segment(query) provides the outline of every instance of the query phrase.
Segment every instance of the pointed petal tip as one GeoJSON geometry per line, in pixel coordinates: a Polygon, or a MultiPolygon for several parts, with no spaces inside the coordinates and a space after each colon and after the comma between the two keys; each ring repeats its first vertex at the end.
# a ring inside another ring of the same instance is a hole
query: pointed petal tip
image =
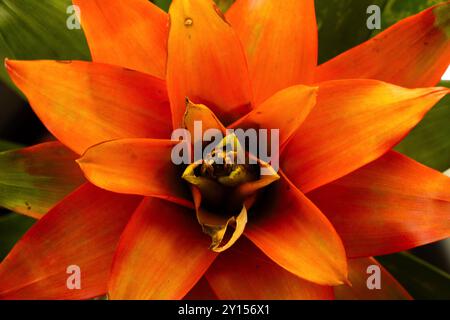
{"type": "Polygon", "coordinates": [[[450,93],[450,88],[444,87],[434,87],[430,89],[430,94],[431,94],[435,95],[439,97],[439,100],[443,98],[448,94],[450,93]]]}
{"type": "Polygon", "coordinates": [[[84,164],[83,160],[84,162],[84,154],[82,157],[75,160],[75,161],[80,167],[81,169],[83,164],[84,164]]]}
{"type": "Polygon", "coordinates": [[[95,147],[100,145],[104,143],[104,142],[97,144],[93,146],[89,147],[80,154],[79,158],[78,158],[74,161],[79,165],[81,169],[83,169],[82,167],[88,163],[87,158],[88,155],[91,150],[95,147]]]}
{"type": "Polygon", "coordinates": [[[9,74],[11,74],[16,69],[15,67],[17,64],[17,60],[12,60],[8,58],[5,58],[4,61],[4,65],[9,74]]]}
{"type": "Polygon", "coordinates": [[[443,93],[444,91],[445,94],[449,94],[450,92],[450,88],[443,87],[439,87],[443,93]]]}
{"type": "Polygon", "coordinates": [[[294,86],[298,88],[303,88],[310,91],[311,95],[317,97],[320,91],[320,86],[309,86],[299,85],[294,86]]]}
{"type": "Polygon", "coordinates": [[[345,270],[337,270],[336,277],[336,281],[329,281],[329,283],[325,283],[322,285],[328,285],[335,286],[346,285],[352,287],[352,284],[349,278],[348,273],[348,264],[345,264],[345,270]]]}
{"type": "Polygon", "coordinates": [[[435,26],[441,30],[446,34],[447,38],[450,38],[450,2],[445,2],[447,3],[442,3],[438,4],[428,10],[432,10],[434,15],[436,19],[435,22],[435,26]]]}
{"type": "Polygon", "coordinates": [[[203,105],[197,104],[196,104],[190,100],[190,99],[186,97],[186,106],[185,115],[187,114],[189,110],[194,109],[205,109],[203,105]]]}
{"type": "Polygon", "coordinates": [[[319,96],[320,87],[318,86],[310,86],[311,93],[317,101],[318,94],[319,96]]]}
{"type": "Polygon", "coordinates": [[[4,60],[4,65],[7,70],[14,70],[16,73],[18,70],[20,65],[23,65],[24,63],[33,62],[33,60],[21,60],[13,59],[6,57],[4,60]]]}
{"type": "Polygon", "coordinates": [[[345,279],[343,284],[344,284],[350,287],[353,287],[353,285],[351,281],[349,280],[348,275],[345,279]]]}

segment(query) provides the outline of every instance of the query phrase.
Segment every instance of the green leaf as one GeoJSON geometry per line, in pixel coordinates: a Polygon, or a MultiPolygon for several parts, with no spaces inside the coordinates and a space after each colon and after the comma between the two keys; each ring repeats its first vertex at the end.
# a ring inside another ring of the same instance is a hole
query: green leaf
{"type": "Polygon", "coordinates": [[[442,0],[335,0],[315,0],[317,18],[319,29],[319,63],[321,64],[353,47],[366,41],[376,34],[386,29],[402,19],[415,14],[429,7],[442,2],[442,0]],[[381,20],[382,26],[382,30],[373,31],[368,29],[366,25],[369,14],[367,14],[367,8],[371,5],[378,5],[382,11],[381,20]]]}
{"type": "Polygon", "coordinates": [[[84,182],[83,176],[75,160],[78,156],[59,143],[55,142],[42,144],[34,147],[12,151],[0,152],[0,206],[15,212],[21,213],[33,217],[39,217],[46,213],[49,209],[84,182]]]}
{"type": "Polygon", "coordinates": [[[436,267],[409,253],[403,252],[402,253],[380,257],[376,259],[385,266],[389,271],[405,288],[415,299],[450,299],[450,275],[436,267]]]}
{"type": "Polygon", "coordinates": [[[19,215],[10,213],[4,215],[0,215],[0,261],[3,260],[13,247],[15,244],[23,235],[33,224],[35,220],[29,217],[19,215]]]}
{"type": "MultiPolygon", "coordinates": [[[[421,163],[440,171],[444,171],[450,168],[450,94],[443,98],[425,117],[395,149],[400,152],[412,158],[421,163]]],[[[450,87],[450,81],[441,81],[440,86],[450,87]]]]}
{"type": "Polygon", "coordinates": [[[319,34],[319,62],[320,64],[357,45],[365,41],[370,38],[372,31],[368,29],[366,24],[368,16],[366,12],[369,5],[378,5],[383,8],[387,0],[315,0],[316,11],[319,34]]]}
{"type": "Polygon", "coordinates": [[[168,12],[171,2],[171,0],[153,0],[152,2],[159,7],[165,11],[168,12]]]}
{"type": "MultiPolygon", "coordinates": [[[[43,0],[39,1],[33,0],[2,0],[0,3],[0,58],[2,62],[6,58],[28,60],[40,59],[75,60],[90,60],[90,53],[82,30],[77,29],[69,30],[66,23],[71,15],[67,13],[68,7],[72,5],[72,0],[43,0]]],[[[5,69],[2,64],[0,68],[0,79],[5,82],[13,88],[17,90],[11,82],[5,69]]]]}
{"type": "Polygon", "coordinates": [[[16,143],[0,139],[0,152],[10,150],[17,149],[22,147],[21,145],[16,143]]]}
{"type": "Polygon", "coordinates": [[[217,5],[221,10],[222,12],[226,12],[229,8],[235,1],[236,0],[215,0],[215,1],[217,5]]]}

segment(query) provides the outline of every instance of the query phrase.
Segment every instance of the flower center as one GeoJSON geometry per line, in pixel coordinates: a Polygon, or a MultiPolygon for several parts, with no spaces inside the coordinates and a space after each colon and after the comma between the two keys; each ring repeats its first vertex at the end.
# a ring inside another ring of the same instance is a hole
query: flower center
{"type": "Polygon", "coordinates": [[[199,174],[200,176],[218,181],[222,185],[230,187],[236,187],[241,184],[247,182],[257,180],[259,176],[259,168],[257,165],[241,164],[236,163],[237,156],[237,152],[220,150],[220,151],[213,150],[202,162],[201,166],[199,166],[199,174]]]}
{"type": "Polygon", "coordinates": [[[227,142],[230,137],[228,136],[212,151],[204,158],[188,166],[182,176],[190,184],[196,209],[198,220],[202,226],[204,232],[211,236],[212,240],[211,249],[218,252],[226,250],[237,240],[244,230],[247,219],[247,213],[256,201],[259,191],[280,178],[274,169],[271,175],[261,175],[261,168],[270,169],[270,165],[258,159],[253,159],[240,148],[237,138],[232,137],[236,148],[229,150],[227,142]]]}

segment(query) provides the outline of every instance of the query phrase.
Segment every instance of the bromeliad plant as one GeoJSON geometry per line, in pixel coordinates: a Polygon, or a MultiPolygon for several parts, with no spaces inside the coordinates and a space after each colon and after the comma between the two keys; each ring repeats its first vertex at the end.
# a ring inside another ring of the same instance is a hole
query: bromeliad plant
{"type": "Polygon", "coordinates": [[[58,203],[30,191],[32,201],[8,203],[15,211],[41,218],[16,245],[0,266],[0,297],[4,299],[60,298],[85,299],[108,294],[111,299],[177,299],[184,298],[256,299],[409,298],[408,293],[382,268],[382,290],[368,290],[366,267],[378,263],[370,257],[402,251],[450,236],[450,178],[391,150],[449,90],[435,86],[450,62],[450,3],[443,3],[402,21],[367,42],[317,67],[317,32],[313,0],[237,0],[224,16],[211,0],[173,0],[168,15],[146,0],[76,0],[93,61],[5,61],[9,75],[29,100],[36,114],[59,141],[4,154],[2,160],[31,173],[42,172],[55,178],[37,182],[49,189],[62,184],[61,193],[78,188],[58,203]],[[221,154],[224,164],[204,160],[185,167],[173,164],[171,154],[178,141],[170,140],[172,130],[182,127],[192,130],[195,121],[201,121],[204,129],[248,128],[280,130],[280,171],[262,177],[261,168],[271,170],[270,164],[259,160],[256,166],[235,166],[226,161],[229,154],[221,154]],[[71,290],[67,288],[67,266],[81,267],[81,289],[71,290]],[[89,182],[83,181],[75,159],[89,182]]]}

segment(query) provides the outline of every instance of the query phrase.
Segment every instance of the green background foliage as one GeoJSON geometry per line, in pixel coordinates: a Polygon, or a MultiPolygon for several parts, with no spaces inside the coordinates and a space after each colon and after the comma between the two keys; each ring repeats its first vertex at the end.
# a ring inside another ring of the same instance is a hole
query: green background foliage
{"type": "MultiPolygon", "coordinates": [[[[69,15],[65,12],[71,4],[71,0],[41,0],[37,1],[31,0],[0,0],[0,58],[2,62],[5,58],[26,60],[41,59],[90,60],[89,50],[82,30],[69,30],[66,26],[66,21],[69,15]]],[[[11,85],[10,81],[5,69],[3,66],[0,70],[0,79],[7,82],[11,85]]]]}
{"type": "Polygon", "coordinates": [[[24,216],[12,213],[0,215],[0,261],[3,260],[21,236],[32,226],[35,221],[34,219],[24,216]]]}
{"type": "MultiPolygon", "coordinates": [[[[423,164],[442,172],[450,168],[450,95],[448,95],[439,102],[411,132],[395,149],[423,164]]],[[[450,88],[450,81],[442,81],[440,85],[450,88]]]]}
{"type": "Polygon", "coordinates": [[[404,18],[415,14],[429,7],[442,2],[442,0],[315,0],[317,18],[319,30],[319,63],[322,63],[365,41],[380,32],[379,30],[371,31],[366,27],[366,23],[368,15],[366,11],[369,5],[378,5],[381,9],[382,21],[382,31],[404,18]]]}
{"type": "Polygon", "coordinates": [[[407,252],[400,253],[377,258],[388,270],[405,288],[415,299],[450,299],[450,275],[419,258],[407,252]]]}

